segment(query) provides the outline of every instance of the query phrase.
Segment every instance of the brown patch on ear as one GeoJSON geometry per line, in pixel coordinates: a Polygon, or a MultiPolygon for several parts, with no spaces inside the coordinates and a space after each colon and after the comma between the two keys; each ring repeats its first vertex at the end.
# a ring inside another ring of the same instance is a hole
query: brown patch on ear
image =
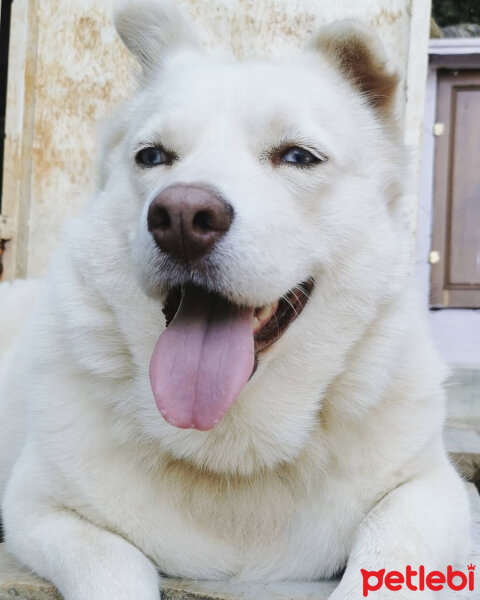
{"type": "Polygon", "coordinates": [[[367,99],[369,103],[381,116],[391,117],[398,80],[397,75],[388,71],[385,65],[386,61],[382,45],[374,32],[356,20],[345,20],[336,22],[318,31],[307,47],[320,52],[332,60],[344,75],[367,99]]]}

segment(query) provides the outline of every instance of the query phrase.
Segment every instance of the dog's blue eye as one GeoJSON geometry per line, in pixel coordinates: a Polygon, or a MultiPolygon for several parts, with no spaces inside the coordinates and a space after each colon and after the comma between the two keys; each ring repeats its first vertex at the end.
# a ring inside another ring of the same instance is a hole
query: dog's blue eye
{"type": "Polygon", "coordinates": [[[141,150],[136,154],[135,159],[138,165],[144,167],[152,167],[164,164],[171,164],[173,157],[163,149],[158,147],[148,147],[141,150]]]}
{"type": "Polygon", "coordinates": [[[304,166],[312,165],[317,164],[323,161],[319,158],[315,156],[309,151],[305,149],[298,147],[290,147],[282,153],[281,160],[286,163],[295,165],[304,166]]]}

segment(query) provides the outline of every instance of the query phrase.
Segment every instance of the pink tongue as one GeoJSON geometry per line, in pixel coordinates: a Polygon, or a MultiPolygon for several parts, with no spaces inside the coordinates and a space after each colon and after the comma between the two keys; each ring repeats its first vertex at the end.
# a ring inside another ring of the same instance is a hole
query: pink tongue
{"type": "Polygon", "coordinates": [[[151,385],[157,406],[165,419],[171,424],[181,428],[211,429],[218,423],[236,399],[251,375],[254,366],[253,309],[236,307],[220,297],[193,286],[184,288],[180,306],[174,319],[158,340],[151,359],[149,372],[151,385]]]}

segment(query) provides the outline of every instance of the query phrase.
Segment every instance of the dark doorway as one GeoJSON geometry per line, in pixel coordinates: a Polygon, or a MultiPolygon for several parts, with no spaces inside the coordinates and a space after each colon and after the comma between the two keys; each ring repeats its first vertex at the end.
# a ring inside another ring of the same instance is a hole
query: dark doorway
{"type": "Polygon", "coordinates": [[[11,6],[13,0],[2,0],[1,4],[0,27],[0,214],[2,207],[3,173],[5,134],[6,101],[7,93],[8,63],[10,32],[11,6]]]}

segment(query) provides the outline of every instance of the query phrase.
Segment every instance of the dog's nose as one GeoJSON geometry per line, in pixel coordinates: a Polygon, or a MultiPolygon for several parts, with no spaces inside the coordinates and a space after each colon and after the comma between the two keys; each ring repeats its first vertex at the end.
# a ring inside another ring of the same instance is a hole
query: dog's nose
{"type": "Polygon", "coordinates": [[[213,189],[193,185],[177,184],[163,190],[152,202],[149,207],[147,220],[149,229],[158,247],[179,260],[186,261],[197,259],[205,255],[228,230],[233,218],[233,207],[223,200],[213,189]]]}

